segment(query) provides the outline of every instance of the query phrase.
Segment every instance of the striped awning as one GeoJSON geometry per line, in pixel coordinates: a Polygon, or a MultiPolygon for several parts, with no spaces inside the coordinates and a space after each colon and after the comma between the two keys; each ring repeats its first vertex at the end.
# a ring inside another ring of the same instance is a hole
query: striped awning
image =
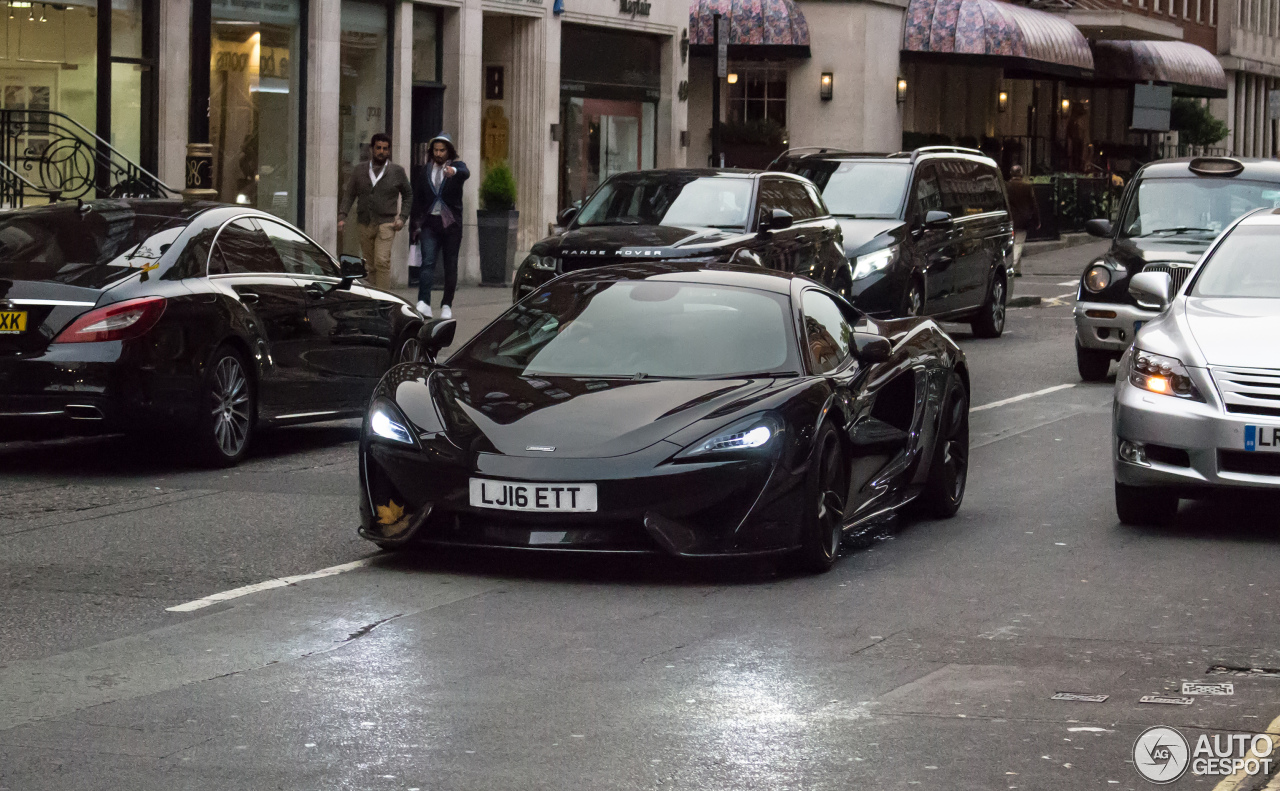
{"type": "Polygon", "coordinates": [[[763,58],[810,57],[809,29],[803,14],[792,0],[695,0],[690,7],[690,21],[689,25],[691,52],[696,55],[714,55],[713,16],[718,12],[727,32],[730,58],[763,58]]]}
{"type": "Polygon", "coordinates": [[[1227,77],[1218,59],[1206,49],[1188,42],[1168,41],[1101,40],[1092,42],[1097,79],[1131,83],[1149,81],[1173,86],[1175,94],[1224,98],[1227,94],[1227,77]]]}
{"type": "Polygon", "coordinates": [[[1091,73],[1094,63],[1088,42],[1075,26],[1060,16],[995,0],[909,0],[902,52],[908,57],[992,64],[1034,73],[1067,77],[1085,77],[1091,73]]]}

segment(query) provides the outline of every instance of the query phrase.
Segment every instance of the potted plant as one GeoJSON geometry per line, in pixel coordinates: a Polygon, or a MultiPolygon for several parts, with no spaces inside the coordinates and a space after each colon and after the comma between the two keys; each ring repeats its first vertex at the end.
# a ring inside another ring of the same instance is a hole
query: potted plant
{"type": "Polygon", "coordinates": [[[505,161],[499,161],[489,167],[479,188],[479,195],[482,207],[477,213],[477,226],[482,285],[506,286],[517,244],[518,213],[515,209],[517,190],[511,169],[505,161]]]}

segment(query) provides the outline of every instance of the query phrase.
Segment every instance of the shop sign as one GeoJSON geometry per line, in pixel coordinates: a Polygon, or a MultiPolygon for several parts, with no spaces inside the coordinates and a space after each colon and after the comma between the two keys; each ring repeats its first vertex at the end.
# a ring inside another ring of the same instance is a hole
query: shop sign
{"type": "Polygon", "coordinates": [[[650,16],[651,8],[651,3],[644,0],[619,0],[619,9],[620,13],[630,15],[631,17],[642,16],[646,17],[650,16]]]}

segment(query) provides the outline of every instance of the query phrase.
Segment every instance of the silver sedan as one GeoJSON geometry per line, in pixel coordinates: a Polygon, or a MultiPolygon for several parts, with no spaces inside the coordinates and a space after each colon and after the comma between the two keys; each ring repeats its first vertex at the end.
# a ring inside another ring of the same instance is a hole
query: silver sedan
{"type": "Polygon", "coordinates": [[[1143,327],[1120,361],[1114,395],[1113,442],[1116,508],[1121,521],[1127,524],[1167,524],[1175,518],[1180,498],[1195,498],[1230,489],[1280,490],[1280,316],[1280,214],[1267,208],[1244,216],[1218,238],[1176,294],[1166,272],[1145,272],[1134,276],[1128,289],[1140,306],[1161,312],[1143,327]]]}

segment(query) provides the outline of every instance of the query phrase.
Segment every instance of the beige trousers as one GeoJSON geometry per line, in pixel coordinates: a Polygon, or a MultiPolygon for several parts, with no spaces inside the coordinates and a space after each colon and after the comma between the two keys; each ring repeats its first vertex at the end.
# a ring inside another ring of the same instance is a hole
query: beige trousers
{"type": "Polygon", "coordinates": [[[1023,230],[1015,231],[1014,238],[1014,250],[1013,252],[1014,264],[1013,268],[1015,273],[1020,274],[1022,270],[1021,267],[1021,261],[1027,235],[1027,231],[1023,230]]]}
{"type": "Polygon", "coordinates": [[[395,231],[393,222],[378,224],[359,224],[360,243],[363,256],[371,267],[375,287],[388,290],[392,287],[391,272],[391,254],[395,231]]]}

